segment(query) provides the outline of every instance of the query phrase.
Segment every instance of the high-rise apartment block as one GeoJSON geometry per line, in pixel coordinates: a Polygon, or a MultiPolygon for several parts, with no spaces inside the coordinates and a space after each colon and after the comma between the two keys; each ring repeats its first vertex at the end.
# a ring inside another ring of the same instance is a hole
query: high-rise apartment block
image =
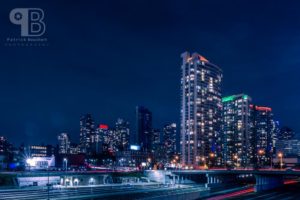
{"type": "Polygon", "coordinates": [[[221,94],[222,72],[221,68],[207,60],[207,59],[197,53],[191,54],[186,52],[181,55],[182,59],[181,98],[181,157],[182,155],[181,163],[186,167],[211,166],[217,166],[222,164],[221,153],[221,134],[222,112],[222,98],[221,94]]]}
{"type": "Polygon", "coordinates": [[[223,147],[223,157],[225,166],[232,167],[245,167],[250,165],[252,159],[253,145],[250,143],[253,139],[251,133],[250,127],[251,123],[250,112],[250,105],[251,99],[248,95],[242,94],[227,96],[222,99],[223,105],[223,123],[222,127],[223,147]]]}

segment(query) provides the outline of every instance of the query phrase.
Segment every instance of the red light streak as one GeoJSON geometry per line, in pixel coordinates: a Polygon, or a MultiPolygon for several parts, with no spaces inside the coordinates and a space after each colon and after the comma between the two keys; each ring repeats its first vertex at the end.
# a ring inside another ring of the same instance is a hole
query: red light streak
{"type": "Polygon", "coordinates": [[[227,194],[214,197],[207,199],[208,200],[221,200],[227,198],[238,196],[253,192],[254,192],[254,188],[253,187],[248,189],[247,189],[231,193],[227,194]]]}
{"type": "Polygon", "coordinates": [[[285,182],[284,180],[284,185],[294,184],[298,183],[298,181],[292,180],[286,180],[285,182]]]}
{"type": "MultiPolygon", "coordinates": [[[[245,194],[254,192],[254,187],[247,189],[231,193],[227,194],[214,197],[207,199],[208,200],[221,200],[227,198],[243,195],[245,194]]],[[[286,180],[285,182],[284,180],[284,185],[295,184],[299,182],[295,180],[286,180]]]]}

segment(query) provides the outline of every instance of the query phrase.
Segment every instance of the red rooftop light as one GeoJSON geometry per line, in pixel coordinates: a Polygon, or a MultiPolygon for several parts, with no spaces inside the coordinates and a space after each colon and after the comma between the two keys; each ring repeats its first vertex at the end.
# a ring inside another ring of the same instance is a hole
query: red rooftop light
{"type": "Polygon", "coordinates": [[[264,107],[256,106],[256,109],[262,111],[271,111],[273,110],[269,107],[264,107]]]}
{"type": "Polygon", "coordinates": [[[101,129],[108,129],[108,125],[104,124],[100,124],[99,127],[101,129]]]}
{"type": "Polygon", "coordinates": [[[200,61],[209,62],[206,58],[200,55],[199,56],[200,61]]]}
{"type": "MultiPolygon", "coordinates": [[[[271,113],[272,109],[269,107],[259,106],[255,106],[255,109],[259,111],[270,111],[271,113]]],[[[253,109],[253,105],[251,103],[250,108],[253,109]]]]}

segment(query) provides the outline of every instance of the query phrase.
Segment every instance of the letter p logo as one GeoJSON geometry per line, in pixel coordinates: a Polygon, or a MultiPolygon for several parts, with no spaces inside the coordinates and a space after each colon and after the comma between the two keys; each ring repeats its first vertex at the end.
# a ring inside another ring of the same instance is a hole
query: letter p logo
{"type": "Polygon", "coordinates": [[[10,12],[9,16],[10,20],[13,24],[20,25],[21,27],[21,36],[25,37],[34,36],[40,36],[44,34],[46,29],[46,25],[43,21],[44,17],[44,12],[42,9],[38,8],[15,8],[10,12]]]}

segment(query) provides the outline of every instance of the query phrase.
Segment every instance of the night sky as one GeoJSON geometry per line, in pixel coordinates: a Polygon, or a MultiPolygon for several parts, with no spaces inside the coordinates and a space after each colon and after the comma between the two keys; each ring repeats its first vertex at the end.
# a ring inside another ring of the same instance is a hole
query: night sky
{"type": "Polygon", "coordinates": [[[296,131],[300,131],[299,115],[300,111],[299,75],[300,69],[300,2],[295,1],[255,0],[244,1],[156,0],[87,1],[31,1],[19,1],[5,0],[0,7],[0,89],[1,93],[0,104],[0,135],[4,135],[14,144],[26,143],[31,144],[49,143],[56,144],[58,133],[69,132],[74,142],[79,140],[79,119],[81,114],[92,113],[97,123],[113,125],[118,117],[129,120],[133,129],[135,124],[135,105],[144,105],[153,112],[154,127],[159,128],[164,124],[170,122],[179,122],[180,112],[180,85],[181,61],[180,54],[185,51],[198,52],[224,70],[223,95],[243,93],[250,95],[255,104],[272,107],[275,117],[283,125],[288,125],[296,131]],[[48,37],[48,47],[9,47],[4,45],[6,37],[19,37],[21,28],[9,22],[9,13],[12,8],[26,8],[33,7],[42,8],[45,12],[46,33],[43,37],[48,37]]]}

